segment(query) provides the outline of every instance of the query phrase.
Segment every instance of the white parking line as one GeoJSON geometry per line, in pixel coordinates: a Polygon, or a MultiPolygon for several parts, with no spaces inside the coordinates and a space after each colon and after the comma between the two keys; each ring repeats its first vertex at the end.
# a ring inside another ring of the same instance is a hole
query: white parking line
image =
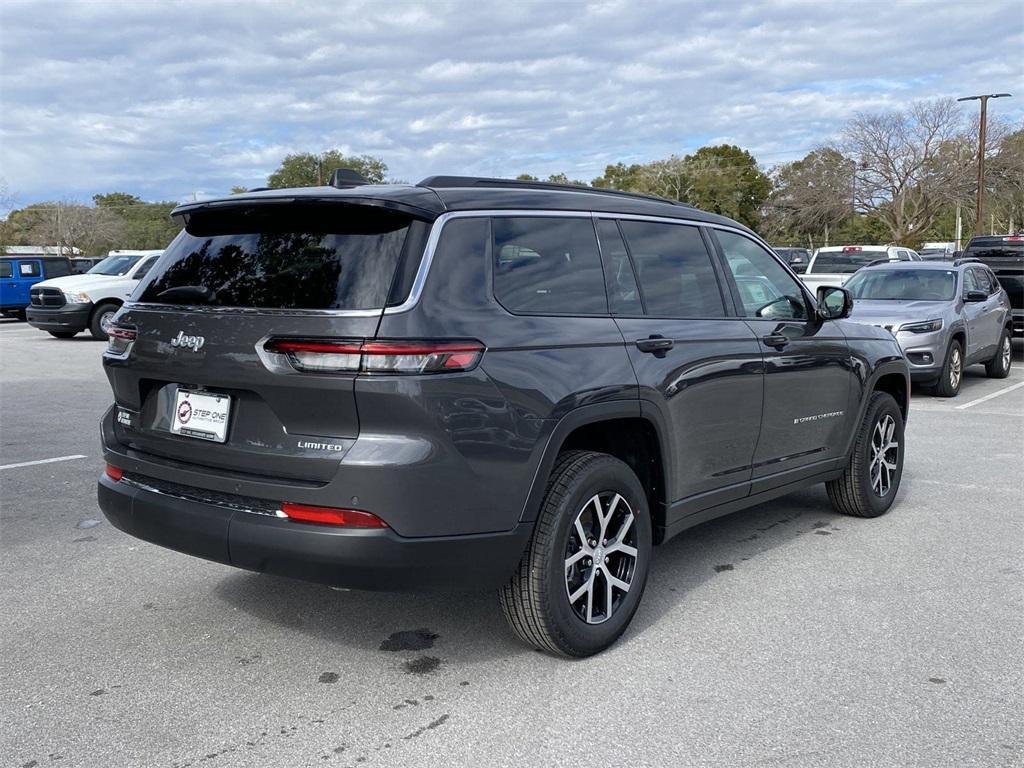
{"type": "Polygon", "coordinates": [[[1024,382],[1020,382],[969,402],[955,407],[956,410],[963,410],[973,406],[990,400],[1019,388],[1024,387],[1024,382]]]}
{"type": "Polygon", "coordinates": [[[84,455],[69,455],[65,456],[10,464],[0,465],[0,470],[10,469],[31,466],[81,459],[87,457],[84,455]]]}

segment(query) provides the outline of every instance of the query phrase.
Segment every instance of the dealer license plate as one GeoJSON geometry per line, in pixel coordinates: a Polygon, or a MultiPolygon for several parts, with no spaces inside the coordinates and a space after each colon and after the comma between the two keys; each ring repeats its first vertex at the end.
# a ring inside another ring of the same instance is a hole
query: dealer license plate
{"type": "Polygon", "coordinates": [[[230,396],[179,388],[176,393],[175,402],[171,425],[171,432],[183,436],[217,442],[225,443],[231,402],[230,396]]]}

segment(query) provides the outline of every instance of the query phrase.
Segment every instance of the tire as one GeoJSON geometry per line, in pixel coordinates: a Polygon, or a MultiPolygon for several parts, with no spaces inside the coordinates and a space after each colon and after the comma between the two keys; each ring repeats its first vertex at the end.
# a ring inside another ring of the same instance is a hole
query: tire
{"type": "Polygon", "coordinates": [[[856,437],[852,455],[847,467],[838,479],[826,483],[826,489],[833,508],[840,513],[857,517],[870,518],[881,516],[890,508],[898,492],[901,479],[904,459],[904,423],[902,414],[894,398],[886,392],[874,392],[856,437]],[[883,454],[888,460],[876,477],[874,460],[877,445],[895,442],[895,450],[887,449],[883,454]],[[889,486],[884,487],[886,478],[889,486]]]}
{"type": "Polygon", "coordinates": [[[77,331],[48,331],[49,334],[54,337],[60,339],[68,339],[72,338],[77,335],[77,331]]]}
{"type": "Polygon", "coordinates": [[[963,349],[961,343],[955,338],[950,344],[947,350],[945,359],[941,374],[935,386],[934,395],[940,397],[949,398],[954,397],[959,393],[963,378],[964,364],[963,349]]]}
{"type": "Polygon", "coordinates": [[[106,341],[109,337],[104,329],[104,325],[120,308],[119,304],[112,302],[105,302],[100,304],[94,309],[90,319],[89,329],[93,338],[102,341],[106,341]]]}
{"type": "Polygon", "coordinates": [[[567,657],[586,657],[608,648],[623,634],[637,610],[645,586],[652,549],[652,526],[645,491],[629,465],[607,454],[571,450],[559,456],[552,471],[531,541],[512,579],[498,593],[503,612],[515,633],[525,642],[547,652],[567,657]],[[601,528],[611,544],[617,535],[635,554],[619,550],[604,556],[604,544],[589,538],[601,528]],[[609,571],[621,583],[629,584],[625,591],[607,579],[609,571]],[[612,590],[611,612],[607,611],[607,590],[612,590]],[[583,596],[570,603],[570,590],[583,596]],[[581,533],[589,539],[584,546],[581,533]],[[599,521],[607,515],[603,528],[599,521]],[[597,559],[597,566],[587,564],[597,559]]]}
{"type": "Polygon", "coordinates": [[[996,352],[993,358],[985,365],[986,373],[989,378],[1001,379],[1008,378],[1012,363],[1012,345],[1011,334],[1009,329],[1004,328],[1000,337],[996,352]]]}

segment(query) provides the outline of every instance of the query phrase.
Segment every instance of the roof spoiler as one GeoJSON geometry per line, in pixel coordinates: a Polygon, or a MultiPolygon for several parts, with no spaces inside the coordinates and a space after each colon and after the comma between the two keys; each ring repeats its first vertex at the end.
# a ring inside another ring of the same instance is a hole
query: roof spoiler
{"type": "Polygon", "coordinates": [[[333,171],[328,181],[328,185],[336,188],[349,188],[364,185],[372,183],[354,169],[346,168],[338,168],[333,171]]]}

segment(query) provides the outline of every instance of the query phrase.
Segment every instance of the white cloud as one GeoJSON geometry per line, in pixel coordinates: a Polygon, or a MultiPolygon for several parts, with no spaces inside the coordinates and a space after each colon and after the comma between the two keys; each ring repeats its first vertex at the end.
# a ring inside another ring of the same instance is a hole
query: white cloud
{"type": "Polygon", "coordinates": [[[8,0],[0,5],[0,173],[22,203],[120,189],[153,199],[189,196],[195,188],[224,193],[232,184],[260,185],[286,153],[330,148],[382,155],[395,177],[414,180],[433,173],[538,174],[560,172],[588,180],[613,161],[635,162],[690,151],[711,140],[737,142],[768,164],[798,156],[829,138],[856,110],[894,108],[908,100],[998,90],[1019,94],[993,107],[993,113],[1018,121],[1024,118],[1024,66],[1010,53],[1024,49],[1024,24],[1017,1],[904,3],[817,3],[783,0],[745,5],[715,2],[479,3],[275,2],[219,3],[46,3],[8,0]]]}

